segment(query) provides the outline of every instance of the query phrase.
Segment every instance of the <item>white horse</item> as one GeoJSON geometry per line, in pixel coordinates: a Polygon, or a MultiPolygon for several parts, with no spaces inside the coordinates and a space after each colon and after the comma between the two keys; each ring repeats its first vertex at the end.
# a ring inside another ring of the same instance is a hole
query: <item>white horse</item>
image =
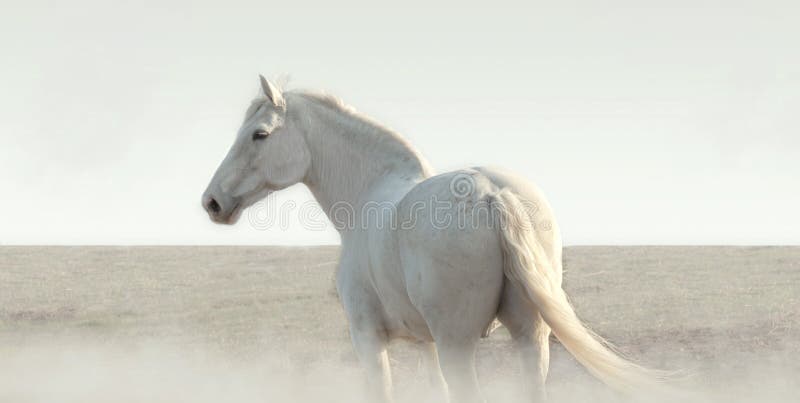
{"type": "Polygon", "coordinates": [[[214,223],[234,224],[244,209],[273,192],[301,182],[308,187],[341,234],[341,256],[336,278],[337,289],[347,315],[352,341],[366,372],[373,399],[391,401],[391,378],[386,343],[399,337],[424,344],[432,381],[440,385],[454,403],[481,401],[474,360],[477,342],[490,331],[496,318],[507,327],[522,360],[532,399],[542,400],[549,361],[549,337],[551,330],[572,355],[593,374],[612,387],[629,390],[654,383],[651,372],[618,356],[577,318],[562,288],[562,248],[560,235],[551,208],[539,190],[527,180],[497,169],[480,167],[435,175],[423,157],[400,135],[359,114],[332,97],[297,91],[283,92],[261,76],[263,96],[252,101],[236,139],[202,197],[202,203],[214,223]]]}

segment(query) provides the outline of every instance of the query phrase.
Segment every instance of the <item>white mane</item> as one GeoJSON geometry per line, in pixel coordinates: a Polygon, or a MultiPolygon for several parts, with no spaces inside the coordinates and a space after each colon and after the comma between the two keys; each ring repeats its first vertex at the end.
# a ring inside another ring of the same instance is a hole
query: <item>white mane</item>
{"type": "MultiPolygon", "coordinates": [[[[285,95],[289,97],[299,97],[312,105],[318,106],[335,116],[339,124],[347,126],[350,130],[343,134],[352,147],[379,153],[387,153],[393,156],[397,156],[407,162],[418,164],[418,168],[429,174],[433,172],[427,161],[411,143],[398,133],[369,117],[360,113],[352,106],[346,103],[340,98],[324,92],[304,90],[292,90],[285,95]]],[[[262,97],[258,102],[269,102],[269,100],[262,97]]]]}

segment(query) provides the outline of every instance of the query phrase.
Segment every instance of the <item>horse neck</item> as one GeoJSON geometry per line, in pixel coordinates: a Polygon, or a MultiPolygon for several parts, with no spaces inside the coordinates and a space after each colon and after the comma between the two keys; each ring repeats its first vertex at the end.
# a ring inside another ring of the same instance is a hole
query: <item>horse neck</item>
{"type": "Polygon", "coordinates": [[[332,207],[344,202],[357,209],[366,201],[367,193],[382,182],[395,178],[412,184],[430,176],[432,172],[428,164],[414,148],[399,135],[362,116],[348,110],[334,100],[319,96],[301,93],[286,93],[287,109],[290,121],[295,123],[304,134],[311,156],[311,167],[304,181],[325,211],[330,212],[332,207]]]}

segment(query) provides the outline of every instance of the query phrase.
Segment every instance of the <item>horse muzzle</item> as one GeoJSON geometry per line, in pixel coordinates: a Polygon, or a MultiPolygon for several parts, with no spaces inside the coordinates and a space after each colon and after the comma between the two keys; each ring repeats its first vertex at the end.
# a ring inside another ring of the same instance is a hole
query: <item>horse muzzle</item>
{"type": "Polygon", "coordinates": [[[202,198],[202,205],[208,214],[210,219],[216,223],[230,225],[235,224],[238,220],[240,213],[240,203],[236,202],[234,199],[208,193],[205,193],[202,198]]]}

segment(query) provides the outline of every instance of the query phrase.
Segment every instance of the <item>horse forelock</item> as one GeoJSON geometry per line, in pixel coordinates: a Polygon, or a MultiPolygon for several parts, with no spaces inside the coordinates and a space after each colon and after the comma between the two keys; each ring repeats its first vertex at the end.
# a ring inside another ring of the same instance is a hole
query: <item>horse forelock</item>
{"type": "Polygon", "coordinates": [[[250,105],[247,110],[245,114],[245,120],[249,120],[251,118],[257,113],[260,108],[268,102],[272,102],[268,98],[264,96],[260,96],[252,100],[250,105]]]}

